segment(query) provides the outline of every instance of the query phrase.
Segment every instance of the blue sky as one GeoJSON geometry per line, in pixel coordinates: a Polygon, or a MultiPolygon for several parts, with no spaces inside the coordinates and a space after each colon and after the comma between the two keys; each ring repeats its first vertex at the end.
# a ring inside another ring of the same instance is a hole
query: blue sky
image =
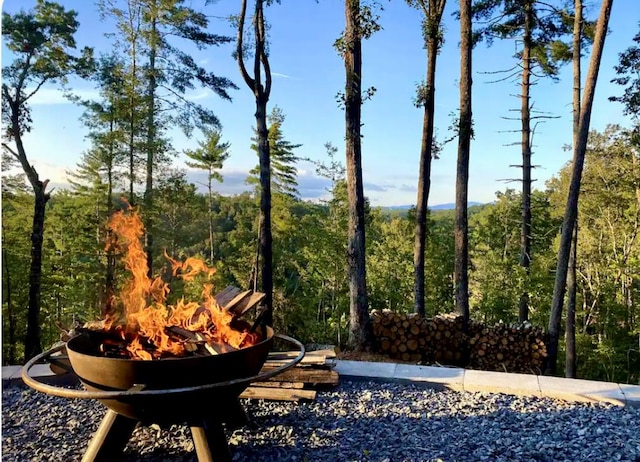
{"type": "MultiPolygon", "coordinates": [[[[423,110],[414,107],[415,86],[425,77],[426,53],[422,46],[419,11],[409,8],[403,0],[381,1],[385,10],[380,12],[383,29],[363,44],[363,87],[375,86],[377,94],[363,106],[363,171],[366,194],[374,205],[415,204],[423,110]]],[[[270,31],[270,62],[274,77],[269,109],[278,104],[287,117],[282,130],[289,141],[303,144],[297,155],[318,160],[325,159],[324,143],[331,142],[339,148],[339,159],[344,160],[344,114],[336,102],[336,96],[344,87],[344,65],[332,45],[344,27],[344,0],[286,0],[267,9],[270,31]]],[[[496,77],[485,73],[513,67],[515,42],[495,42],[491,48],[481,43],[473,52],[473,112],[476,138],[472,141],[469,192],[469,201],[491,202],[498,190],[521,187],[519,183],[502,181],[520,177],[521,171],[508,165],[521,163],[519,146],[507,146],[519,142],[518,122],[503,119],[518,116],[519,101],[514,95],[520,92],[517,82],[488,83],[496,77]]],[[[250,148],[255,105],[252,93],[242,81],[230,45],[193,53],[196,60],[211,70],[234,81],[241,88],[232,93],[233,102],[227,102],[206,91],[195,91],[191,96],[215,111],[223,126],[223,140],[231,142],[231,155],[223,169],[224,183],[216,187],[222,193],[235,193],[247,188],[242,180],[258,159],[250,148]]],[[[78,120],[83,110],[65,100],[56,88],[43,88],[32,102],[34,129],[24,138],[28,156],[41,175],[59,185],[65,182],[65,170],[73,168],[88,147],[84,128],[78,120]]],[[[557,83],[541,79],[531,91],[535,109],[559,117],[538,125],[534,137],[534,164],[541,166],[533,173],[538,189],[570,159],[571,154],[561,148],[571,142],[571,67],[565,66],[557,83]]],[[[639,0],[615,0],[597,88],[591,124],[592,129],[602,129],[609,123],[629,124],[620,104],[607,101],[609,96],[620,94],[622,89],[610,83],[619,54],[631,45],[640,20],[639,0]]],[[[459,27],[452,15],[458,2],[449,0],[444,16],[445,44],[439,56],[436,87],[436,128],[439,139],[450,137],[451,114],[458,105],[459,52],[459,27]]],[[[112,42],[102,34],[114,30],[113,25],[99,20],[96,7],[91,0],[59,0],[64,6],[79,12],[78,46],[94,46],[97,52],[112,49],[112,42]]],[[[433,162],[430,204],[455,202],[456,141],[446,146],[439,159],[433,162]]],[[[234,31],[222,18],[238,12],[240,0],[221,0],[202,9],[212,18],[210,28],[215,33],[233,35],[234,31]]],[[[300,164],[299,184],[302,198],[315,199],[325,194],[326,181],[316,177],[312,164],[300,164]]],[[[170,133],[177,151],[195,147],[200,133],[188,139],[177,130],[170,133]]],[[[36,3],[30,0],[4,0],[3,11],[13,12],[36,3]]],[[[74,91],[86,96],[95,93],[88,83],[73,82],[74,91]]],[[[596,17],[600,2],[586,0],[588,17],[596,17]]],[[[184,168],[184,155],[176,157],[176,165],[184,168]]],[[[10,60],[10,53],[2,53],[3,66],[10,60]]],[[[588,54],[582,66],[586,75],[588,54]]],[[[193,0],[194,8],[205,3],[193,0]]],[[[200,179],[194,171],[189,177],[200,179]]]]}

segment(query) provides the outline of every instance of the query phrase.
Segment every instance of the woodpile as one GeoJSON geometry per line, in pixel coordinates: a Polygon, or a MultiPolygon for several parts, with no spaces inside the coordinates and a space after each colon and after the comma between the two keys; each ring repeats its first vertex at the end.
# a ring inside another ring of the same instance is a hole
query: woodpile
{"type": "Polygon", "coordinates": [[[501,323],[490,327],[475,323],[470,326],[470,336],[469,343],[470,347],[469,368],[494,371],[530,373],[540,374],[544,367],[544,361],[547,355],[544,332],[541,328],[535,328],[530,325],[511,326],[501,323]]]}
{"type": "Polygon", "coordinates": [[[440,315],[426,320],[415,314],[405,314],[393,312],[389,310],[372,312],[372,317],[374,336],[380,352],[388,355],[392,358],[407,361],[427,363],[441,363],[462,365],[465,357],[464,353],[466,340],[463,330],[462,319],[454,315],[440,315]]]}
{"type": "Polygon", "coordinates": [[[377,351],[396,359],[427,364],[445,364],[485,370],[532,373],[541,373],[547,355],[543,330],[529,325],[509,326],[502,324],[490,326],[474,322],[470,322],[468,334],[464,332],[462,318],[454,314],[439,315],[432,318],[424,319],[415,314],[404,314],[385,310],[372,312],[372,322],[377,351]]]}
{"type": "MultiPolygon", "coordinates": [[[[337,386],[339,381],[338,373],[332,369],[333,365],[326,361],[336,357],[335,349],[324,349],[326,350],[311,351],[307,352],[301,362],[295,366],[265,381],[252,383],[239,397],[243,398],[288,401],[315,400],[317,390],[337,386]]],[[[261,371],[266,372],[274,369],[293,359],[299,352],[271,352],[261,371]]]]}

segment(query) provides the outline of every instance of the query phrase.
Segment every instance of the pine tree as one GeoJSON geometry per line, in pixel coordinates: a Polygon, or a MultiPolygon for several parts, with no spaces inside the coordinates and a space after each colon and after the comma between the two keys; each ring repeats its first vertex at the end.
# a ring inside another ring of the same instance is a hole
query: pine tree
{"type": "MultiPolygon", "coordinates": [[[[300,159],[293,151],[303,145],[290,142],[284,138],[282,127],[285,120],[285,116],[283,112],[279,107],[275,106],[268,118],[269,127],[268,130],[268,138],[271,160],[271,188],[274,193],[286,195],[293,198],[299,195],[297,187],[297,169],[295,163],[300,159]]],[[[247,180],[249,184],[258,184],[259,166],[257,166],[249,172],[251,176],[247,180]]],[[[257,138],[254,136],[251,149],[258,152],[257,138]]]]}
{"type": "Polygon", "coordinates": [[[189,167],[207,171],[207,177],[208,204],[209,240],[209,249],[210,263],[214,264],[214,231],[212,209],[213,211],[213,193],[212,180],[222,182],[223,178],[219,170],[222,169],[224,163],[229,156],[230,142],[221,143],[221,132],[217,130],[204,130],[205,140],[198,142],[198,149],[185,151],[185,155],[192,160],[185,162],[189,167]]]}

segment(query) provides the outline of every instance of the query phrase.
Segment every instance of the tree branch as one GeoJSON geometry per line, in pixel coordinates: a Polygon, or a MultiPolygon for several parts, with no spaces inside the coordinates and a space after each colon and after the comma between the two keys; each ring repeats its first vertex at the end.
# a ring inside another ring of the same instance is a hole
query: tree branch
{"type": "Polygon", "coordinates": [[[243,40],[244,28],[246,13],[247,0],[242,0],[241,7],[241,11],[239,16],[238,25],[237,42],[237,46],[236,50],[237,58],[241,74],[246,83],[251,89],[255,89],[255,82],[249,75],[247,71],[244,63],[243,52],[243,40]]]}

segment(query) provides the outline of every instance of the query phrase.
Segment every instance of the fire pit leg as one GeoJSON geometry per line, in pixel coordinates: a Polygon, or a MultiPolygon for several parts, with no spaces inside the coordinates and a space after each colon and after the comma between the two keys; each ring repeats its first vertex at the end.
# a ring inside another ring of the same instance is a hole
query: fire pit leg
{"type": "Polygon", "coordinates": [[[99,427],[82,458],[82,462],[109,462],[121,459],[124,450],[138,421],[118,414],[112,410],[108,410],[99,427]]]}
{"type": "Polygon", "coordinates": [[[203,419],[202,422],[190,424],[190,428],[196,451],[198,462],[229,462],[232,460],[223,427],[221,422],[207,419],[203,419]]]}

